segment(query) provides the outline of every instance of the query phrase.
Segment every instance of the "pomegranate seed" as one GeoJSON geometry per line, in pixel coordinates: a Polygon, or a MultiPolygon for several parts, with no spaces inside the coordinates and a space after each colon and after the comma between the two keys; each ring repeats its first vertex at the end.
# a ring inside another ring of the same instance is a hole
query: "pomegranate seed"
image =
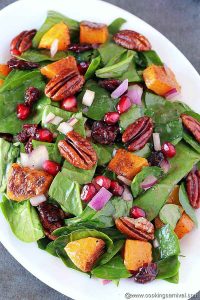
{"type": "Polygon", "coordinates": [[[24,104],[22,103],[20,104],[18,104],[17,107],[17,115],[18,119],[23,120],[27,119],[29,116],[31,112],[30,108],[24,104]]]}
{"type": "Polygon", "coordinates": [[[109,178],[102,175],[98,176],[94,178],[95,183],[102,187],[106,188],[104,189],[109,189],[111,185],[111,180],[109,178]]]}
{"type": "Polygon", "coordinates": [[[162,153],[167,157],[170,158],[174,157],[176,154],[176,150],[174,145],[169,142],[165,142],[165,144],[164,142],[161,148],[162,153]]]}
{"type": "Polygon", "coordinates": [[[142,217],[145,218],[146,216],[146,215],[145,211],[140,208],[136,206],[133,206],[130,211],[130,216],[135,219],[142,217]]]}
{"type": "Polygon", "coordinates": [[[45,142],[47,142],[51,143],[53,140],[53,134],[47,129],[39,129],[38,128],[37,133],[36,135],[38,140],[45,142]]]}
{"type": "Polygon", "coordinates": [[[122,96],[119,101],[117,105],[117,110],[119,114],[121,114],[127,111],[132,105],[130,98],[127,96],[122,96]]]}
{"type": "Polygon", "coordinates": [[[14,56],[20,56],[21,54],[22,53],[18,50],[16,49],[12,49],[14,50],[11,50],[11,55],[14,56]]]}
{"type": "Polygon", "coordinates": [[[80,74],[83,75],[85,74],[90,64],[89,62],[83,62],[85,61],[81,62],[78,64],[78,69],[80,74]]]}
{"type": "Polygon", "coordinates": [[[109,125],[113,125],[117,123],[119,119],[119,113],[117,112],[109,112],[105,114],[104,118],[104,122],[109,125]]]}
{"type": "Polygon", "coordinates": [[[81,200],[85,201],[86,202],[90,201],[94,196],[97,192],[96,188],[95,188],[94,184],[90,183],[89,183],[85,185],[82,190],[81,195],[81,200]]]}
{"type": "Polygon", "coordinates": [[[116,181],[111,181],[110,190],[113,195],[117,196],[121,196],[123,192],[124,188],[116,181]]]}
{"type": "Polygon", "coordinates": [[[69,97],[65,99],[61,102],[61,108],[64,110],[72,112],[76,112],[77,110],[77,101],[75,97],[74,96],[70,96],[72,97],[69,97]]]}
{"type": "Polygon", "coordinates": [[[43,166],[44,171],[45,171],[53,176],[56,176],[59,171],[61,170],[61,166],[57,163],[53,161],[49,160],[45,160],[47,161],[44,161],[43,166]]]}

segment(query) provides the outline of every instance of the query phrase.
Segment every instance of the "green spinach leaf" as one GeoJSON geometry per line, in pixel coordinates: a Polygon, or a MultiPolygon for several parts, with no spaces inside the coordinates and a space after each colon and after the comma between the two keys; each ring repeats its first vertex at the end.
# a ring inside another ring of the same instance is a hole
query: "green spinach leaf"
{"type": "Polygon", "coordinates": [[[42,142],[40,141],[34,140],[32,141],[33,147],[34,149],[40,146],[41,145],[42,145],[46,147],[49,155],[49,160],[51,160],[57,162],[57,163],[61,163],[62,159],[62,158],[58,149],[57,144],[53,143],[42,142]]]}
{"type": "Polygon", "coordinates": [[[161,220],[164,224],[170,224],[173,229],[175,229],[176,225],[178,221],[181,217],[182,214],[180,209],[178,205],[172,204],[165,204],[162,208],[159,213],[159,216],[161,220]]]}
{"type": "Polygon", "coordinates": [[[180,265],[180,263],[177,256],[173,256],[166,258],[157,262],[158,272],[157,279],[163,279],[170,278],[174,276],[178,273],[180,265]]]}
{"type": "Polygon", "coordinates": [[[138,106],[133,104],[130,109],[126,112],[120,115],[120,126],[123,131],[132,123],[136,121],[136,120],[144,115],[144,111],[142,106],[138,106]]]}
{"type": "Polygon", "coordinates": [[[64,58],[68,56],[68,53],[63,51],[59,51],[52,57],[51,58],[50,51],[45,49],[39,50],[34,49],[30,49],[20,55],[20,59],[22,59],[26,61],[30,61],[36,63],[52,61],[52,62],[57,61],[64,58]]]}
{"type": "Polygon", "coordinates": [[[118,62],[122,55],[123,54],[127,52],[127,50],[120,46],[110,41],[102,45],[98,48],[98,51],[101,57],[102,62],[104,66],[108,66],[114,64],[118,62]]]}
{"type": "Polygon", "coordinates": [[[123,246],[125,241],[123,240],[119,240],[115,242],[112,248],[108,249],[108,251],[102,255],[102,256],[99,262],[98,263],[99,265],[103,265],[107,263],[121,250],[123,246]]]}
{"type": "Polygon", "coordinates": [[[109,33],[113,35],[117,33],[120,29],[123,24],[126,23],[126,20],[122,18],[118,18],[114,20],[108,27],[109,33]]]}
{"type": "Polygon", "coordinates": [[[108,146],[104,145],[96,144],[92,144],[94,149],[95,149],[96,152],[98,157],[98,163],[97,161],[98,166],[102,166],[106,164],[111,160],[113,151],[113,146],[111,145],[108,146]]]}
{"type": "Polygon", "coordinates": [[[98,68],[101,62],[101,57],[99,56],[95,57],[97,58],[93,58],[84,76],[86,80],[90,79],[95,73],[95,72],[98,68]]]}
{"type": "Polygon", "coordinates": [[[88,183],[92,181],[96,168],[96,164],[92,169],[88,170],[85,170],[75,167],[71,164],[65,160],[62,171],[62,173],[65,177],[71,179],[69,180],[75,181],[82,185],[88,183]]]}
{"type": "Polygon", "coordinates": [[[184,183],[182,183],[179,190],[179,200],[183,208],[188,216],[192,219],[196,226],[198,226],[198,221],[196,216],[195,211],[190,204],[185,188],[184,183]]]}

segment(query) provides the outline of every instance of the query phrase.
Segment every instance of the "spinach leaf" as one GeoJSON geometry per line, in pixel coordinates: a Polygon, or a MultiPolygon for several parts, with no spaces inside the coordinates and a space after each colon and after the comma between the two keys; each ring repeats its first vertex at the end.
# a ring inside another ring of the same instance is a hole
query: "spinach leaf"
{"type": "Polygon", "coordinates": [[[133,104],[130,109],[126,112],[120,115],[120,126],[123,132],[131,123],[132,123],[136,121],[136,120],[144,115],[144,111],[142,107],[137,105],[133,104]]]}
{"type": "Polygon", "coordinates": [[[149,220],[153,220],[158,214],[160,210],[165,203],[169,195],[173,188],[192,168],[200,159],[199,154],[185,144],[181,142],[176,146],[176,156],[170,160],[171,167],[169,172],[166,177],[162,179],[159,183],[155,185],[153,189],[150,189],[140,196],[134,201],[134,205],[136,205],[140,207],[146,211],[149,220]]]}
{"type": "Polygon", "coordinates": [[[95,57],[97,58],[93,58],[84,76],[86,80],[90,79],[95,73],[95,72],[98,68],[100,64],[101,60],[101,57],[99,56],[95,57]]]}
{"type": "Polygon", "coordinates": [[[30,49],[26,51],[20,56],[20,59],[22,59],[26,61],[30,61],[36,63],[44,62],[49,61],[57,61],[68,56],[68,53],[63,51],[59,51],[52,57],[51,58],[50,51],[45,49],[39,50],[34,49],[30,49]]]}
{"type": "Polygon", "coordinates": [[[169,278],[166,278],[165,280],[171,283],[178,284],[179,282],[179,272],[176,272],[178,273],[173,276],[169,278]]]}
{"type": "Polygon", "coordinates": [[[10,226],[13,232],[16,236],[19,239],[25,242],[34,242],[40,239],[44,236],[43,229],[41,224],[37,213],[34,207],[31,206],[29,201],[27,200],[19,203],[17,202],[11,201],[6,198],[6,196],[3,196],[3,202],[0,203],[0,206],[4,215],[10,226]]]}
{"type": "Polygon", "coordinates": [[[170,278],[174,276],[178,273],[180,265],[180,263],[177,256],[173,256],[166,258],[157,262],[158,272],[157,279],[163,279],[170,278]]]}
{"type": "Polygon", "coordinates": [[[122,256],[114,256],[116,257],[112,258],[109,262],[104,265],[99,266],[93,269],[91,272],[95,277],[109,280],[113,280],[123,278],[128,278],[132,276],[126,268],[121,257],[122,256]]]}
{"type": "Polygon", "coordinates": [[[96,152],[98,157],[98,163],[97,161],[98,166],[102,166],[106,164],[111,160],[113,151],[113,146],[111,145],[108,146],[104,145],[96,144],[92,144],[94,149],[95,149],[96,152]]]}
{"type": "Polygon", "coordinates": [[[150,156],[151,152],[151,146],[148,142],[143,148],[134,152],[135,155],[146,158],[150,156]]]}
{"type": "Polygon", "coordinates": [[[143,188],[142,190],[141,184],[145,179],[146,178],[151,175],[155,176],[158,179],[164,174],[162,169],[159,167],[153,166],[151,167],[144,167],[134,178],[131,185],[131,189],[132,193],[135,198],[145,190],[143,188]]]}
{"type": "Polygon", "coordinates": [[[42,116],[42,126],[47,128],[51,131],[54,132],[58,131],[57,130],[58,125],[56,125],[49,123],[46,124],[45,121],[49,113],[53,113],[53,114],[62,118],[63,118],[63,122],[69,120],[73,113],[71,112],[66,111],[59,108],[51,105],[47,105],[44,109],[42,116]]]}
{"type": "Polygon", "coordinates": [[[172,204],[165,204],[162,208],[159,213],[159,216],[161,220],[164,224],[170,224],[173,229],[175,229],[176,225],[178,221],[181,217],[181,211],[178,205],[172,204]]]}
{"type": "Polygon", "coordinates": [[[48,14],[46,19],[44,23],[41,27],[37,32],[32,42],[34,48],[37,48],[43,35],[52,27],[56,24],[60,22],[64,22],[69,28],[70,32],[70,37],[73,38],[78,35],[79,29],[79,22],[78,22],[63,15],[57,12],[53,11],[48,11],[48,14]]]}
{"type": "Polygon", "coordinates": [[[78,183],[70,180],[67,178],[63,172],[59,172],[54,179],[50,187],[49,192],[49,196],[55,200],[61,205],[62,209],[66,212],[68,212],[76,216],[80,215],[82,212],[82,205],[80,197],[80,187],[78,183]]]}
{"type": "Polygon", "coordinates": [[[92,169],[88,170],[85,170],[75,167],[71,164],[65,160],[62,171],[62,173],[65,177],[71,179],[69,180],[75,181],[82,185],[92,181],[96,168],[96,164],[92,169]]]}
{"type": "Polygon", "coordinates": [[[40,146],[41,145],[45,146],[47,149],[49,156],[49,160],[55,161],[56,162],[60,164],[62,160],[62,158],[58,149],[57,144],[53,143],[41,142],[42,141],[32,140],[32,144],[34,149],[40,146]]]}
{"type": "Polygon", "coordinates": [[[173,120],[175,121],[171,121],[165,124],[156,124],[154,131],[161,134],[160,135],[161,143],[162,143],[166,141],[173,141],[177,140],[179,142],[182,138],[183,134],[183,130],[181,121],[177,120],[173,120]]]}
{"type": "Polygon", "coordinates": [[[196,216],[195,211],[191,205],[190,204],[185,188],[184,183],[182,183],[179,190],[179,200],[183,208],[188,216],[192,219],[196,226],[198,226],[198,221],[196,216]]]}
{"type": "Polygon", "coordinates": [[[165,259],[170,257],[171,256],[178,256],[180,253],[180,249],[179,240],[172,228],[169,224],[168,224],[163,227],[155,231],[155,237],[157,240],[159,245],[160,246],[154,249],[155,253],[154,252],[155,257],[159,260],[165,259]]]}
{"type": "Polygon", "coordinates": [[[126,20],[122,18],[116,18],[108,27],[109,33],[113,35],[117,33],[120,29],[123,24],[126,23],[126,20]]]}
{"type": "Polygon", "coordinates": [[[99,262],[98,263],[99,265],[103,265],[109,262],[122,248],[124,244],[124,240],[120,240],[115,242],[112,248],[108,249],[108,251],[102,255],[102,256],[99,262]]]}
{"type": "Polygon", "coordinates": [[[134,55],[134,57],[130,63],[127,70],[119,77],[118,78],[118,79],[124,81],[122,80],[128,79],[129,82],[142,82],[143,80],[143,78],[139,72],[137,72],[136,64],[135,62],[135,58],[134,60],[136,53],[134,51],[130,51],[129,49],[129,53],[133,53],[134,55]]]}
{"type": "Polygon", "coordinates": [[[148,50],[150,51],[137,52],[137,57],[136,62],[142,69],[146,68],[151,65],[153,64],[154,65],[162,66],[163,64],[160,58],[157,53],[153,50],[148,50]]]}
{"type": "Polygon", "coordinates": [[[82,100],[86,90],[88,89],[95,92],[95,97],[93,102],[91,106],[89,107],[87,112],[84,112],[85,115],[90,118],[96,120],[101,120],[107,112],[114,111],[115,109],[115,105],[114,100],[112,100],[109,93],[104,89],[98,85],[95,81],[91,80],[88,80],[84,86],[83,91],[79,94],[78,98],[79,104],[79,108],[82,109],[83,107],[82,100]]]}
{"type": "Polygon", "coordinates": [[[118,62],[122,55],[123,54],[127,52],[127,50],[120,46],[110,41],[102,45],[98,48],[98,51],[101,57],[102,62],[104,66],[108,66],[114,64],[118,62]]]}

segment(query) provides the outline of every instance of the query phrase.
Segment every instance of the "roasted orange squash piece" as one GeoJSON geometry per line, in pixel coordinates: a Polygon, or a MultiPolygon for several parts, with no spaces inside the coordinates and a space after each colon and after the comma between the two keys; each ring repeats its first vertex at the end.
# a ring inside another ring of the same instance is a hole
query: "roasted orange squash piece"
{"type": "Polygon", "coordinates": [[[127,239],[125,243],[124,254],[124,263],[126,267],[129,271],[136,271],[146,263],[151,263],[152,261],[152,247],[150,243],[148,242],[141,241],[135,240],[131,240],[127,239]]]}
{"type": "Polygon", "coordinates": [[[162,228],[165,224],[162,222],[159,216],[157,216],[154,220],[155,228],[158,229],[162,228]]]}
{"type": "Polygon", "coordinates": [[[80,25],[80,43],[87,43],[92,44],[94,43],[101,44],[106,42],[108,38],[108,30],[107,25],[103,24],[90,22],[86,21],[82,21],[80,25]]]}
{"type": "Polygon", "coordinates": [[[101,239],[96,238],[92,237],[89,237],[81,239],[75,241],[69,242],[65,248],[64,248],[67,254],[72,261],[78,268],[84,272],[90,272],[96,262],[103,253],[104,252],[105,242],[101,239]]]}
{"type": "Polygon", "coordinates": [[[177,81],[173,72],[168,68],[167,69],[162,66],[151,65],[143,71],[143,75],[146,86],[151,90],[157,94],[163,96],[170,91],[175,88],[178,91],[180,91],[180,87],[177,81]]]}
{"type": "Polygon", "coordinates": [[[48,190],[51,183],[53,179],[53,177],[46,172],[42,170],[37,170],[26,167],[22,167],[22,166],[16,163],[13,163],[9,171],[8,176],[7,195],[9,199],[14,200],[19,202],[30,198],[38,195],[45,194],[48,190]]]}
{"type": "Polygon", "coordinates": [[[55,25],[48,31],[43,35],[39,44],[39,48],[41,48],[50,49],[53,42],[57,39],[58,41],[58,50],[61,51],[66,51],[70,43],[70,37],[69,30],[66,24],[62,22],[55,25]]]}
{"type": "Polygon", "coordinates": [[[4,64],[0,64],[0,75],[6,76],[10,73],[11,69],[7,66],[9,65],[4,64]]]}
{"type": "Polygon", "coordinates": [[[0,87],[3,85],[4,81],[3,79],[0,79],[0,87]]]}
{"type": "Polygon", "coordinates": [[[176,185],[169,196],[168,201],[167,199],[167,204],[173,204],[181,206],[179,199],[179,187],[180,186],[176,185]]]}
{"type": "Polygon", "coordinates": [[[73,56],[69,56],[53,63],[47,65],[41,68],[40,70],[42,74],[43,75],[50,79],[57,75],[62,71],[68,69],[70,70],[73,69],[77,71],[78,71],[77,64],[75,59],[73,56]]]}
{"type": "Polygon", "coordinates": [[[174,230],[179,239],[183,238],[186,234],[190,232],[194,227],[194,223],[188,215],[184,212],[182,215],[182,216],[179,220],[176,226],[175,230],[174,230]]]}
{"type": "Polygon", "coordinates": [[[120,149],[118,150],[117,150],[116,154],[110,162],[108,166],[108,169],[118,175],[121,175],[131,180],[132,180],[135,175],[141,171],[141,170],[144,166],[148,166],[148,161],[144,158],[138,156],[132,153],[127,151],[124,149],[120,149]]]}

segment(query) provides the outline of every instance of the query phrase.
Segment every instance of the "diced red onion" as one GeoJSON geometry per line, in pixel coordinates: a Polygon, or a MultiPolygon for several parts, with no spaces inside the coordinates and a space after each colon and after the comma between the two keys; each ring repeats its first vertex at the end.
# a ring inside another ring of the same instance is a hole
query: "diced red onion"
{"type": "Polygon", "coordinates": [[[160,165],[160,166],[165,174],[168,173],[168,172],[170,168],[170,164],[168,160],[166,159],[164,159],[160,165]]]}
{"type": "Polygon", "coordinates": [[[103,279],[102,282],[103,285],[106,285],[112,282],[112,280],[109,280],[103,279]]]}
{"type": "Polygon", "coordinates": [[[52,42],[50,50],[50,54],[52,58],[54,57],[58,50],[58,45],[59,41],[60,40],[56,39],[52,42]]]}
{"type": "Polygon", "coordinates": [[[88,107],[85,107],[82,109],[83,113],[87,113],[89,109],[88,107]]]}
{"type": "Polygon", "coordinates": [[[157,179],[154,175],[150,175],[146,177],[144,181],[140,184],[140,187],[145,190],[150,188],[157,183],[157,179]]]}
{"type": "Polygon", "coordinates": [[[20,153],[20,161],[22,166],[25,167],[29,166],[29,155],[26,153],[20,153]]]}
{"type": "Polygon", "coordinates": [[[123,200],[128,201],[132,201],[133,199],[133,197],[128,187],[124,185],[124,192],[123,190],[122,196],[123,200]]]}
{"type": "Polygon", "coordinates": [[[86,90],[84,95],[82,101],[83,104],[89,107],[91,106],[94,100],[95,96],[95,92],[90,90],[86,90]]]}
{"type": "Polygon", "coordinates": [[[138,105],[142,105],[142,100],[143,88],[140,86],[136,84],[129,86],[128,89],[127,95],[130,99],[132,103],[138,105]]]}
{"type": "Polygon", "coordinates": [[[160,151],[161,150],[161,146],[160,135],[159,133],[153,133],[153,139],[154,147],[155,151],[160,151]]]}
{"type": "Polygon", "coordinates": [[[88,206],[96,211],[98,211],[102,209],[110,199],[112,197],[112,193],[110,193],[107,189],[106,190],[103,186],[92,199],[89,203],[88,206]]]}
{"type": "Polygon", "coordinates": [[[41,195],[40,195],[30,198],[30,202],[32,206],[37,206],[42,203],[46,201],[47,200],[45,195],[43,194],[41,195]]]}
{"type": "Polygon", "coordinates": [[[54,115],[51,111],[46,117],[44,121],[44,124],[48,124],[49,123],[55,118],[55,113],[54,115]]]}
{"type": "Polygon", "coordinates": [[[73,127],[71,126],[66,122],[62,122],[62,124],[61,122],[57,129],[58,131],[66,135],[68,132],[73,131],[73,127]]]}
{"type": "Polygon", "coordinates": [[[78,121],[78,119],[76,118],[72,118],[68,120],[67,123],[71,126],[73,127],[78,121]]]}
{"type": "Polygon", "coordinates": [[[112,92],[111,97],[114,99],[118,98],[126,92],[128,88],[128,79],[126,79],[112,92]]]}
{"type": "Polygon", "coordinates": [[[33,150],[30,154],[20,153],[21,161],[22,166],[24,167],[28,167],[36,169],[42,169],[42,164],[43,166],[44,161],[49,159],[49,155],[46,147],[42,145],[33,150]]]}
{"type": "Polygon", "coordinates": [[[118,175],[117,177],[120,181],[129,186],[131,185],[132,181],[124,177],[125,176],[118,175]]]}
{"type": "Polygon", "coordinates": [[[57,138],[58,134],[59,133],[54,132],[53,134],[53,138],[57,138]]]}
{"type": "Polygon", "coordinates": [[[172,89],[164,95],[165,98],[169,100],[175,100],[175,97],[176,99],[179,98],[180,94],[177,90],[178,89],[174,88],[172,89]]]}
{"type": "Polygon", "coordinates": [[[114,148],[112,154],[113,157],[116,155],[117,149],[114,148]]]}
{"type": "Polygon", "coordinates": [[[154,248],[158,248],[159,247],[159,243],[157,239],[155,239],[154,238],[153,243],[154,248]]]}
{"type": "Polygon", "coordinates": [[[56,116],[53,118],[54,119],[49,122],[54,125],[58,125],[62,122],[63,118],[58,116],[56,116]]]}
{"type": "Polygon", "coordinates": [[[92,131],[88,129],[86,131],[86,137],[90,138],[91,136],[92,131]]]}

